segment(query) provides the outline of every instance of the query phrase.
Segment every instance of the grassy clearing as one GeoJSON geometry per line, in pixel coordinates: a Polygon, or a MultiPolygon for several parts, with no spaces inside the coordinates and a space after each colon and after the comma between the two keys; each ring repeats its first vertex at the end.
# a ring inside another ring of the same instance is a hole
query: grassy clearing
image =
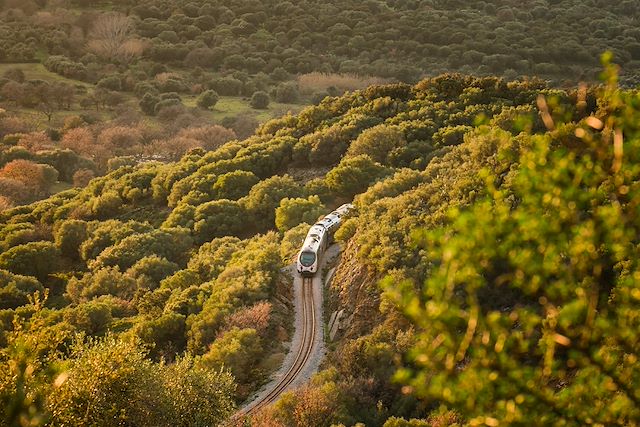
{"type": "MultiPolygon", "coordinates": [[[[303,109],[305,105],[272,102],[266,110],[257,110],[250,107],[248,97],[221,96],[219,101],[211,111],[205,111],[201,110],[201,114],[213,123],[220,123],[223,118],[241,115],[248,115],[254,117],[258,122],[262,123],[276,117],[280,117],[288,112],[296,113],[303,109]]],[[[42,113],[35,109],[17,108],[11,105],[2,106],[11,114],[19,117],[25,120],[36,128],[42,130],[53,127],[61,127],[66,117],[85,114],[90,114],[102,122],[108,121],[116,117],[116,111],[74,108],[70,110],[61,110],[56,112],[50,123],[42,113]]],[[[34,63],[13,63],[11,64],[0,64],[0,76],[7,71],[14,69],[21,69],[25,74],[25,78],[29,80],[38,79],[53,82],[62,82],[90,90],[94,85],[77,80],[66,78],[47,70],[42,64],[34,63]]],[[[132,93],[122,92],[123,98],[123,104],[138,111],[138,100],[132,93]]],[[[190,108],[196,108],[197,95],[187,95],[182,97],[184,105],[190,108]]],[[[149,117],[150,122],[159,122],[155,117],[149,117]]],[[[78,107],[77,103],[74,107],[78,107]]]]}
{"type": "MultiPolygon", "coordinates": [[[[217,123],[225,117],[241,115],[246,114],[254,117],[261,123],[273,118],[281,116],[289,111],[295,113],[303,109],[305,105],[295,104],[271,103],[267,109],[263,110],[257,110],[250,107],[248,98],[239,97],[221,96],[218,102],[215,106],[213,110],[204,113],[217,123]]],[[[189,107],[196,107],[197,96],[184,96],[183,103],[189,107]]]]}
{"type": "Polygon", "coordinates": [[[41,80],[57,82],[62,82],[76,86],[92,87],[93,85],[78,80],[70,79],[49,71],[41,63],[12,63],[10,64],[0,64],[0,75],[4,74],[6,71],[14,69],[21,69],[25,74],[25,78],[29,80],[39,79],[41,80]]]}
{"type": "Polygon", "coordinates": [[[73,188],[73,185],[69,183],[60,181],[55,184],[51,186],[50,190],[51,194],[55,194],[73,188]]]}

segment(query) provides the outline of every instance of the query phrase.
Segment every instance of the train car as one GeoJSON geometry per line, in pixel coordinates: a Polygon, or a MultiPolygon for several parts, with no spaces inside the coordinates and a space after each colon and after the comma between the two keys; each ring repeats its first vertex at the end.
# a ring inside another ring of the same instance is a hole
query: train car
{"type": "Polygon", "coordinates": [[[328,244],[328,234],[326,228],[318,223],[312,226],[305,239],[302,249],[299,254],[297,262],[297,268],[299,273],[305,276],[313,276],[317,271],[319,263],[319,258],[326,248],[328,244]]]}
{"type": "Polygon", "coordinates": [[[342,217],[348,213],[354,206],[350,204],[344,204],[312,226],[307,235],[297,259],[296,265],[298,273],[304,276],[313,276],[317,272],[320,259],[325,250],[333,241],[333,236],[342,221],[342,217]]]}

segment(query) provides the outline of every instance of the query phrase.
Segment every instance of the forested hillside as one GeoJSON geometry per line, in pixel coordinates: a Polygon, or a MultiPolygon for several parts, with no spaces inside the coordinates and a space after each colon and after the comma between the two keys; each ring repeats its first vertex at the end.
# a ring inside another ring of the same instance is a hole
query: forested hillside
{"type": "MultiPolygon", "coordinates": [[[[574,92],[543,91],[536,103],[539,114],[531,114],[531,107],[506,107],[483,125],[467,129],[462,142],[434,157],[424,169],[400,171],[372,185],[354,199],[360,215],[349,220],[338,232],[347,247],[332,284],[330,310],[344,310],[345,323],[325,368],[305,390],[290,394],[258,418],[258,425],[383,425],[387,427],[469,425],[637,425],[640,420],[637,359],[640,351],[638,336],[638,157],[638,93],[617,90],[615,67],[608,67],[604,75],[609,85],[594,92],[586,87],[574,92]]],[[[475,90],[474,83],[448,80],[446,85],[438,85],[433,96],[460,96],[475,90]]]]}
{"type": "MultiPolygon", "coordinates": [[[[633,0],[596,1],[536,1],[527,5],[511,0],[493,1],[369,1],[291,2],[278,0],[260,1],[216,1],[162,0],[94,2],[75,0],[68,2],[28,1],[20,2],[8,0],[4,2],[3,62],[23,62],[39,60],[42,50],[51,55],[46,66],[67,76],[95,82],[106,76],[114,82],[132,87],[166,67],[202,68],[193,78],[208,78],[212,88],[248,93],[272,79],[276,84],[293,76],[312,72],[351,73],[412,80],[424,75],[452,71],[506,74],[512,77],[518,74],[537,74],[561,79],[585,76],[592,80],[598,65],[596,58],[605,48],[614,50],[621,63],[636,71],[640,52],[635,21],[640,10],[633,0]],[[120,76],[105,68],[105,63],[134,64],[138,65],[122,68],[120,76]],[[118,11],[121,15],[110,15],[112,19],[93,27],[103,12],[118,11]],[[238,84],[225,86],[216,72],[225,73],[238,84]]],[[[178,87],[184,75],[171,83],[178,87]]]]}
{"type": "Polygon", "coordinates": [[[615,68],[607,67],[607,86],[560,91],[535,80],[517,81],[449,75],[426,79],[413,86],[405,84],[377,86],[336,97],[262,125],[254,136],[207,151],[196,147],[175,163],[152,161],[118,167],[88,185],[0,213],[1,337],[0,395],[4,419],[54,425],[211,425],[230,415],[234,405],[249,395],[282,360],[282,344],[290,335],[289,278],[281,271],[299,246],[309,222],[339,203],[354,200],[358,210],[336,234],[346,247],[329,295],[328,310],[345,309],[346,319],[323,370],[306,389],[289,395],[254,418],[253,425],[298,426],[364,423],[383,426],[526,423],[541,419],[550,424],[632,425],[638,422],[637,252],[638,93],[617,89],[615,68]]]}
{"type": "Polygon", "coordinates": [[[261,123],[319,102],[326,96],[335,96],[375,84],[402,82],[413,84],[425,77],[453,71],[478,76],[497,75],[510,80],[523,76],[539,76],[557,86],[596,81],[599,66],[596,58],[605,50],[613,51],[623,68],[620,81],[629,87],[637,83],[640,60],[640,32],[637,27],[640,9],[634,0],[596,1],[537,1],[526,5],[512,1],[338,1],[324,2],[181,0],[110,1],[6,0],[0,3],[0,209],[26,204],[73,187],[81,187],[121,165],[149,160],[174,161],[196,146],[212,151],[225,141],[248,138],[261,123]]]}

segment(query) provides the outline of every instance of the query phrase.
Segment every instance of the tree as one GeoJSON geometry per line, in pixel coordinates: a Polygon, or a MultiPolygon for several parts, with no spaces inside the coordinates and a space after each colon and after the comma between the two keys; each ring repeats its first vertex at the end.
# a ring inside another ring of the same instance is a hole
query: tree
{"type": "Polygon", "coordinates": [[[352,197],[364,191],[374,182],[389,173],[388,169],[378,163],[374,162],[368,155],[360,155],[353,157],[349,157],[342,160],[339,165],[327,173],[325,180],[330,189],[336,194],[347,197],[352,197]]]}
{"type": "Polygon", "coordinates": [[[120,13],[112,12],[114,13],[105,13],[95,20],[93,27],[89,35],[89,41],[87,45],[90,51],[107,60],[129,62],[136,57],[142,54],[145,45],[140,41],[132,37],[133,29],[133,24],[130,18],[120,13]]]}
{"type": "Polygon", "coordinates": [[[170,161],[178,161],[186,153],[193,149],[202,147],[202,142],[194,139],[182,137],[174,137],[176,138],[157,140],[145,147],[145,152],[152,156],[161,156],[170,161]]]}
{"type": "Polygon", "coordinates": [[[275,225],[282,233],[303,222],[311,224],[315,223],[322,214],[327,211],[317,195],[311,195],[307,199],[299,198],[285,198],[280,201],[280,205],[275,212],[275,225]]]}
{"type": "Polygon", "coordinates": [[[284,83],[280,85],[276,88],[275,95],[275,101],[283,103],[293,103],[298,101],[299,95],[297,84],[292,82],[284,83]]]}
{"type": "Polygon", "coordinates": [[[402,371],[398,377],[410,384],[419,395],[442,400],[473,422],[490,419],[492,423],[563,425],[624,425],[640,421],[640,371],[636,361],[640,355],[638,335],[638,305],[640,265],[636,254],[640,225],[636,210],[640,197],[636,184],[640,176],[638,149],[640,142],[638,94],[618,90],[610,84],[601,97],[599,115],[577,125],[556,124],[558,131],[531,140],[521,154],[518,169],[503,188],[495,188],[498,177],[487,176],[489,197],[465,211],[453,210],[449,226],[415,234],[430,274],[416,292],[410,281],[394,284],[389,278],[385,285],[391,297],[402,306],[420,334],[411,354],[412,368],[402,371]]]}
{"type": "Polygon", "coordinates": [[[5,99],[14,102],[16,108],[20,104],[25,96],[26,88],[24,84],[14,81],[9,81],[3,85],[0,91],[0,95],[5,99]]]}
{"type": "Polygon", "coordinates": [[[79,154],[85,156],[93,157],[92,155],[96,148],[95,143],[95,139],[92,132],[88,128],[82,127],[77,127],[67,131],[63,136],[60,145],[64,148],[70,149],[79,154]]]}
{"type": "Polygon", "coordinates": [[[270,102],[270,97],[266,92],[262,91],[257,91],[253,93],[250,102],[250,106],[255,109],[267,109],[270,102]]]}
{"type": "Polygon", "coordinates": [[[199,141],[204,149],[210,151],[214,151],[219,148],[224,144],[229,141],[236,139],[236,135],[233,130],[224,127],[219,125],[209,125],[207,126],[191,127],[179,130],[177,137],[180,138],[184,138],[193,139],[199,141]]]}
{"type": "Polygon", "coordinates": [[[197,102],[198,107],[205,109],[212,109],[217,103],[219,99],[219,95],[213,90],[206,90],[198,97],[197,102]]]}
{"type": "Polygon", "coordinates": [[[134,333],[138,336],[143,343],[153,348],[150,355],[157,360],[161,358],[168,360],[174,359],[176,354],[181,353],[184,349],[186,345],[185,332],[185,315],[174,313],[166,313],[157,318],[144,321],[137,324],[134,329],[134,333]]]}
{"type": "Polygon", "coordinates": [[[81,302],[85,302],[104,295],[110,295],[125,300],[131,300],[136,290],[136,281],[131,277],[122,273],[118,267],[108,267],[106,268],[96,268],[94,272],[85,273],[81,278],[73,278],[68,282],[65,295],[72,301],[77,303],[81,302]]]}
{"type": "Polygon", "coordinates": [[[61,266],[60,259],[60,253],[57,247],[53,243],[49,242],[39,241],[16,246],[13,247],[0,254],[0,268],[10,271],[17,274],[35,277],[43,282],[48,278],[49,274],[58,271],[61,266]]]}
{"type": "Polygon", "coordinates": [[[213,188],[215,194],[217,198],[224,199],[237,200],[246,195],[254,185],[256,185],[260,180],[251,172],[240,170],[238,170],[221,175],[214,183],[213,188]]]}
{"type": "Polygon", "coordinates": [[[62,255],[75,259],[80,259],[79,250],[81,245],[88,237],[88,225],[85,221],[69,219],[61,223],[54,235],[56,245],[62,255]]]}
{"type": "Polygon", "coordinates": [[[132,267],[127,270],[128,275],[138,280],[138,286],[139,288],[146,284],[145,289],[153,289],[157,288],[162,280],[179,270],[179,266],[175,263],[157,255],[150,255],[137,261],[132,267]]]}
{"type": "Polygon", "coordinates": [[[347,154],[355,156],[364,154],[369,156],[373,160],[382,164],[387,163],[387,158],[391,151],[406,144],[405,138],[403,134],[398,128],[385,125],[380,125],[364,130],[348,149],[347,154]]]}
{"type": "Polygon", "coordinates": [[[75,344],[69,364],[68,378],[50,397],[49,407],[54,424],[67,425],[84,425],[107,426],[121,423],[122,418],[135,425],[177,426],[184,427],[190,425],[216,425],[230,415],[233,408],[231,397],[233,390],[233,381],[227,373],[210,371],[196,367],[192,358],[187,356],[173,365],[156,364],[147,359],[147,354],[136,340],[120,340],[110,335],[103,339],[89,339],[75,344]]]}
{"type": "Polygon", "coordinates": [[[144,114],[151,116],[156,115],[156,104],[160,103],[160,98],[152,93],[146,92],[139,102],[139,106],[144,114]]]}
{"type": "Polygon", "coordinates": [[[6,270],[0,270],[0,309],[14,309],[28,303],[28,297],[32,296],[37,291],[42,292],[45,290],[38,280],[32,277],[14,274],[6,270]]]}
{"type": "Polygon", "coordinates": [[[109,152],[111,157],[126,155],[135,153],[142,139],[140,129],[123,126],[113,126],[105,129],[98,135],[97,144],[109,152]]]}
{"type": "Polygon", "coordinates": [[[111,307],[106,303],[99,301],[94,301],[86,303],[82,303],[73,308],[64,311],[64,321],[69,323],[79,330],[90,335],[96,335],[105,333],[109,325],[113,320],[111,313],[111,307]]]}
{"type": "Polygon", "coordinates": [[[258,229],[266,229],[275,226],[275,210],[279,205],[281,200],[286,197],[295,197],[300,195],[302,191],[299,185],[289,176],[276,176],[263,180],[254,186],[246,197],[240,200],[244,205],[255,221],[258,229]]]}
{"type": "Polygon", "coordinates": [[[263,351],[261,340],[254,329],[242,329],[234,328],[226,332],[211,345],[209,350],[203,357],[201,363],[209,369],[218,370],[224,367],[228,368],[238,383],[245,384],[256,377],[256,368],[253,362],[258,355],[263,351]]]}
{"type": "Polygon", "coordinates": [[[144,258],[155,255],[180,265],[186,264],[188,257],[188,250],[193,243],[188,230],[183,228],[168,228],[166,229],[156,229],[147,233],[141,234],[133,234],[124,238],[115,244],[105,249],[100,254],[92,264],[93,268],[98,268],[106,266],[117,266],[124,270],[129,268],[144,258]]]}
{"type": "Polygon", "coordinates": [[[235,384],[231,375],[226,371],[216,371],[201,368],[195,361],[193,357],[185,356],[165,368],[162,377],[164,388],[170,403],[171,416],[167,424],[179,427],[219,425],[229,417],[235,408],[232,397],[235,390],[235,384]]]}
{"type": "Polygon", "coordinates": [[[93,178],[95,178],[95,172],[89,169],[79,169],[74,173],[72,178],[72,182],[75,187],[86,187],[93,178]]]}
{"type": "Polygon", "coordinates": [[[227,235],[235,235],[240,234],[246,229],[247,225],[243,220],[245,213],[241,205],[235,201],[224,199],[208,202],[197,207],[194,218],[195,223],[194,228],[198,241],[203,242],[207,241],[215,237],[221,237],[227,235]]]}
{"type": "Polygon", "coordinates": [[[0,177],[0,194],[2,197],[6,197],[9,201],[17,203],[22,203],[30,199],[32,195],[28,187],[22,181],[12,178],[0,177]]]}
{"type": "Polygon", "coordinates": [[[49,190],[50,186],[57,182],[58,173],[55,169],[47,165],[38,164],[34,162],[26,160],[13,160],[5,165],[0,171],[0,177],[12,179],[22,182],[28,188],[30,193],[34,196],[38,196],[45,195],[49,190]]]}
{"type": "Polygon", "coordinates": [[[272,304],[265,301],[256,303],[252,306],[242,309],[234,313],[228,318],[224,328],[226,330],[230,330],[234,328],[243,329],[250,328],[256,330],[257,333],[262,336],[268,329],[271,317],[272,304]]]}

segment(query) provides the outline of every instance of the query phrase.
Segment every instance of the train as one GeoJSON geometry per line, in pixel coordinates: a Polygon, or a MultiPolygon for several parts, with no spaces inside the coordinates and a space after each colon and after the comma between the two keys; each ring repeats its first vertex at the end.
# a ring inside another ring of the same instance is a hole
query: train
{"type": "Polygon", "coordinates": [[[321,256],[327,248],[333,241],[333,235],[341,223],[342,219],[348,212],[355,207],[351,204],[343,204],[335,210],[321,219],[311,227],[305,239],[302,247],[297,257],[296,266],[298,273],[306,277],[314,276],[317,272],[321,256]]]}

